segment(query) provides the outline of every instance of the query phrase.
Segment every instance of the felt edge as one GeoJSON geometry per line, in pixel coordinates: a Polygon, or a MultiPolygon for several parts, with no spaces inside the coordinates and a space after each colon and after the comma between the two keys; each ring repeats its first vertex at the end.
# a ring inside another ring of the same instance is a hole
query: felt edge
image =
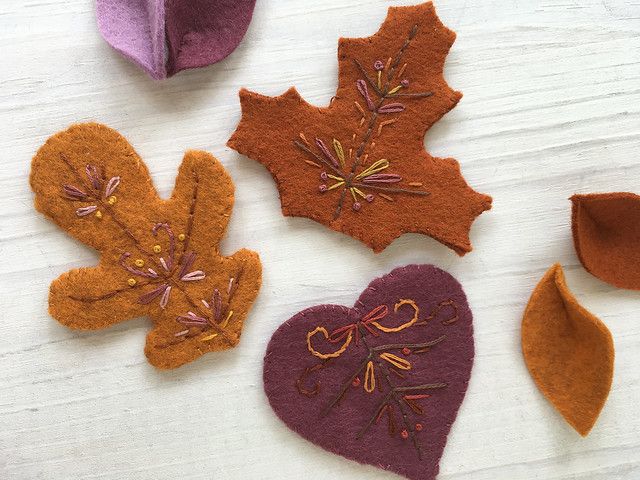
{"type": "Polygon", "coordinates": [[[464,307],[469,316],[469,336],[471,340],[470,361],[469,375],[465,380],[463,384],[464,390],[458,407],[452,417],[445,436],[441,454],[434,466],[435,477],[440,473],[440,465],[449,435],[461,409],[468,392],[469,384],[475,361],[475,340],[473,324],[473,313],[468,303],[468,299],[461,283],[452,275],[448,272],[432,264],[409,264],[402,267],[397,267],[387,274],[373,279],[363,291],[356,302],[353,309],[357,311],[357,305],[370,289],[375,291],[378,284],[386,280],[386,278],[395,275],[402,275],[407,272],[418,271],[425,271],[423,275],[443,276],[453,283],[461,294],[464,301],[464,307]]]}
{"type": "Polygon", "coordinates": [[[176,58],[172,58],[172,50],[169,44],[171,40],[165,29],[165,44],[167,47],[168,54],[165,60],[165,66],[166,78],[171,77],[182,71],[190,69],[206,67],[218,63],[226,58],[234,52],[242,42],[247,32],[252,21],[255,9],[256,0],[252,0],[247,7],[247,12],[248,20],[243,30],[236,43],[226,51],[221,54],[216,56],[214,61],[202,62],[197,62],[188,66],[176,67],[179,62],[180,53],[182,49],[184,36],[180,40],[177,50],[176,58]]]}
{"type": "Polygon", "coordinates": [[[587,272],[602,281],[617,288],[632,290],[636,291],[640,290],[640,285],[634,285],[604,277],[601,273],[596,271],[586,257],[582,254],[582,245],[587,241],[581,237],[580,226],[585,216],[590,217],[586,203],[592,201],[605,201],[619,199],[627,199],[637,201],[640,205],[640,196],[631,192],[612,192],[609,193],[574,194],[569,199],[572,203],[572,236],[576,253],[580,262],[587,272]]]}
{"type": "MultiPolygon", "coordinates": [[[[321,445],[311,441],[290,426],[284,418],[280,416],[279,412],[268,393],[266,388],[267,382],[266,361],[272,348],[272,344],[277,333],[290,327],[290,323],[310,313],[322,312],[328,309],[340,309],[347,315],[354,312],[359,313],[358,305],[370,289],[375,290],[377,285],[393,275],[399,275],[416,270],[425,270],[434,275],[443,275],[452,281],[459,290],[465,303],[465,307],[469,315],[469,332],[471,340],[470,363],[469,374],[463,384],[464,390],[459,405],[452,417],[445,436],[442,451],[446,448],[446,442],[466,397],[475,361],[475,341],[473,325],[473,315],[465,292],[459,281],[449,273],[432,264],[410,264],[402,267],[398,267],[387,273],[373,279],[361,293],[352,308],[335,304],[324,304],[312,306],[298,312],[278,327],[272,334],[267,346],[263,361],[263,370],[262,374],[263,386],[263,391],[268,401],[272,411],[288,429],[306,442],[316,447],[334,454],[345,460],[369,467],[373,467],[402,476],[394,470],[389,470],[373,464],[362,462],[353,458],[344,456],[341,452],[328,446],[321,445]]],[[[442,452],[434,466],[434,479],[439,474],[442,452]]]]}
{"type": "MultiPolygon", "coordinates": [[[[76,130],[81,130],[88,127],[112,134],[127,144],[136,160],[138,166],[148,178],[148,182],[154,193],[157,201],[164,205],[173,201],[177,191],[177,184],[182,167],[186,167],[188,163],[197,165],[201,163],[211,162],[213,168],[220,169],[222,174],[226,176],[229,202],[227,208],[229,216],[219,235],[221,241],[225,237],[235,201],[235,185],[231,176],[220,160],[212,154],[204,150],[189,149],[185,151],[176,171],[173,190],[168,198],[160,198],[148,168],[133,146],[125,136],[118,131],[104,124],[96,122],[71,123],[66,129],[60,130],[49,136],[32,157],[29,176],[29,185],[34,194],[33,205],[36,210],[54,224],[72,240],[79,241],[70,235],[65,228],[58,224],[54,217],[48,214],[38,199],[38,192],[35,186],[35,171],[42,167],[41,152],[51,143],[56,142],[58,138],[73,135],[76,130]]],[[[94,331],[112,327],[116,324],[131,320],[138,317],[123,318],[110,324],[98,323],[81,327],[73,326],[62,320],[56,313],[56,308],[52,301],[57,285],[73,272],[103,267],[103,258],[101,254],[96,265],[86,265],[65,271],[50,283],[47,302],[49,315],[57,322],[72,331],[94,331]]],[[[236,340],[228,349],[236,347],[240,340],[245,321],[249,316],[261,289],[262,283],[262,263],[258,253],[243,247],[227,257],[219,253],[219,244],[215,244],[215,253],[224,259],[228,259],[238,255],[247,257],[245,262],[254,262],[256,276],[253,280],[255,287],[255,295],[249,304],[236,340]]],[[[158,366],[149,360],[152,365],[160,370],[167,369],[173,369],[195,360],[206,353],[212,353],[207,351],[201,351],[194,358],[182,363],[165,367],[158,366]]],[[[147,332],[147,337],[153,329],[153,323],[147,332]]],[[[101,252],[88,245],[86,246],[99,253],[101,252]]],[[[143,315],[150,322],[150,317],[143,315]]]]}
{"type": "Polygon", "coordinates": [[[568,288],[562,267],[560,263],[556,262],[547,270],[542,278],[536,285],[532,293],[523,315],[521,335],[521,347],[527,368],[537,388],[544,397],[571,427],[583,437],[587,436],[593,428],[603,409],[611,389],[613,378],[613,372],[615,357],[615,350],[612,336],[609,330],[603,322],[579,303],[576,298],[568,288]],[[566,300],[572,301],[579,313],[596,327],[599,331],[603,333],[607,341],[607,349],[611,355],[611,373],[608,380],[607,390],[608,392],[590,423],[587,429],[581,429],[572,421],[564,415],[553,400],[547,394],[547,389],[545,385],[539,381],[538,376],[534,374],[529,365],[524,344],[524,323],[528,312],[532,305],[533,298],[537,292],[538,288],[552,279],[557,291],[563,302],[564,308],[566,312],[566,300]]]}
{"type": "MultiPolygon", "coordinates": [[[[455,252],[458,256],[462,257],[473,250],[470,238],[470,232],[473,225],[482,213],[491,209],[493,200],[491,196],[475,191],[469,184],[461,172],[460,163],[455,159],[449,157],[445,158],[433,157],[426,152],[422,152],[435,161],[446,162],[455,167],[465,185],[483,199],[482,208],[470,222],[468,230],[461,242],[456,244],[449,242],[432,232],[420,230],[410,230],[397,232],[376,242],[370,241],[348,228],[337,230],[332,227],[333,222],[326,224],[318,217],[306,212],[294,211],[284,204],[280,190],[277,188],[282,213],[285,217],[300,218],[307,218],[324,226],[338,234],[346,235],[360,242],[377,254],[381,253],[396,240],[406,234],[412,233],[427,236],[455,252]]],[[[325,108],[323,107],[315,107],[306,101],[299,93],[294,85],[281,94],[276,96],[263,95],[243,87],[238,92],[241,108],[241,117],[235,130],[227,141],[226,146],[263,166],[270,173],[276,184],[280,184],[287,179],[281,178],[279,170],[266,163],[257,160],[252,148],[239,139],[239,131],[246,118],[247,104],[256,100],[260,102],[275,101],[282,98],[293,99],[312,108],[325,108]]]]}
{"type": "MultiPolygon", "coordinates": [[[[358,240],[369,248],[376,254],[381,253],[396,240],[407,233],[414,233],[427,236],[455,252],[461,258],[473,250],[470,237],[471,228],[480,215],[486,211],[491,210],[493,201],[491,196],[477,191],[471,186],[462,174],[460,163],[455,159],[449,157],[443,158],[431,156],[423,146],[424,152],[435,162],[445,162],[455,166],[460,178],[469,189],[481,198],[482,209],[470,220],[464,239],[458,243],[451,243],[427,231],[410,230],[395,232],[379,241],[366,239],[362,236],[347,228],[335,229],[331,226],[333,221],[326,224],[312,214],[290,210],[284,203],[279,188],[278,193],[282,214],[287,217],[308,218],[340,234],[344,234],[358,240]]],[[[266,164],[253,157],[249,148],[243,148],[242,142],[238,140],[238,132],[245,119],[245,105],[254,97],[259,101],[275,101],[281,98],[292,98],[308,107],[323,109],[329,107],[331,102],[324,107],[318,107],[309,103],[300,95],[295,86],[291,86],[283,93],[276,96],[270,96],[261,94],[242,87],[239,91],[239,95],[241,107],[241,117],[236,128],[226,143],[228,147],[265,166],[278,185],[282,183],[277,171],[266,164]]],[[[446,56],[458,35],[442,23],[437,13],[433,1],[420,4],[407,6],[392,6],[388,7],[386,16],[376,31],[371,35],[364,37],[342,37],[338,38],[337,57],[339,67],[341,51],[343,44],[350,41],[365,40],[378,35],[382,32],[386,23],[392,20],[394,15],[403,10],[417,10],[424,9],[423,14],[431,13],[438,27],[449,36],[449,45],[446,56]]],[[[446,81],[443,68],[440,76],[445,86],[450,90],[450,94],[454,97],[452,106],[435,120],[434,124],[455,107],[463,96],[462,92],[452,89],[446,81]]],[[[425,127],[421,135],[423,143],[427,132],[433,125],[425,127]]],[[[340,89],[340,76],[338,72],[338,85],[336,91],[336,96],[340,89]]]]}
{"type": "Polygon", "coordinates": [[[155,368],[160,371],[169,371],[177,369],[193,362],[205,355],[211,353],[215,353],[236,348],[240,342],[246,321],[250,316],[262,287],[262,263],[258,252],[246,248],[242,248],[228,256],[220,256],[224,259],[230,259],[237,256],[246,257],[243,262],[247,263],[251,262],[255,268],[255,276],[252,283],[255,285],[253,300],[248,304],[247,309],[237,336],[232,344],[218,350],[210,351],[206,350],[194,349],[191,352],[191,356],[179,362],[157,362],[149,353],[151,348],[149,342],[149,338],[154,329],[150,327],[145,338],[144,352],[148,362],[155,368]]]}
{"type": "MultiPolygon", "coordinates": [[[[162,38],[162,54],[163,60],[161,70],[156,71],[153,64],[150,65],[123,48],[116,45],[110,38],[104,27],[102,15],[100,15],[100,8],[101,0],[96,1],[95,15],[96,21],[100,35],[107,44],[117,52],[128,60],[141,68],[154,80],[161,80],[167,78],[166,65],[166,61],[164,57],[164,45],[166,45],[166,34],[164,25],[165,23],[164,17],[165,11],[164,0],[155,0],[161,14],[157,16],[160,23],[158,30],[162,38]]],[[[158,52],[154,52],[154,40],[149,36],[149,42],[151,46],[151,57],[152,61],[156,60],[158,52]]],[[[153,30],[151,24],[153,19],[146,7],[147,19],[151,36],[153,30]]]]}
{"type": "MultiPolygon", "coordinates": [[[[41,153],[52,143],[60,137],[73,134],[75,130],[80,130],[89,127],[111,132],[129,145],[133,154],[137,158],[138,167],[141,168],[148,177],[150,185],[157,197],[157,191],[153,183],[147,166],[133,146],[120,132],[102,123],[96,122],[80,122],[78,123],[73,123],[63,130],[59,130],[48,136],[46,140],[37,150],[33,156],[30,164],[29,183],[31,189],[34,194],[33,201],[33,205],[36,210],[50,221],[59,226],[55,218],[47,213],[39,199],[38,192],[35,185],[35,172],[39,167],[41,153]]],[[[88,248],[97,251],[92,247],[87,245],[88,248]]],[[[73,237],[67,233],[67,236],[73,237]]],[[[60,227],[65,231],[65,228],[60,227]]]]}

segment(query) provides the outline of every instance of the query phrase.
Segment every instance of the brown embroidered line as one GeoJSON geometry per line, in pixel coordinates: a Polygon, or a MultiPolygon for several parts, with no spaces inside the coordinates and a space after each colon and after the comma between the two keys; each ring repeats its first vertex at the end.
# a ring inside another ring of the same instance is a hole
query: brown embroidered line
{"type": "MultiPolygon", "coordinates": [[[[311,388],[307,388],[304,383],[310,374],[341,355],[352,343],[357,347],[360,339],[365,349],[366,355],[357,368],[343,384],[337,393],[320,413],[321,418],[326,416],[344,397],[350,387],[363,388],[366,393],[372,393],[377,390],[383,395],[383,399],[356,437],[361,438],[370,428],[373,423],[378,423],[385,411],[389,418],[389,431],[392,436],[395,432],[395,422],[392,404],[396,406],[400,413],[404,427],[400,434],[402,438],[411,440],[419,458],[422,458],[422,449],[416,433],[423,429],[421,422],[411,423],[405,405],[419,416],[425,412],[417,401],[431,397],[424,391],[446,388],[447,384],[443,382],[405,386],[395,385],[391,378],[392,372],[404,381],[406,377],[400,371],[410,371],[413,363],[399,355],[421,354],[427,352],[445,340],[447,336],[443,335],[426,342],[414,343],[389,343],[377,346],[370,346],[366,334],[377,337],[383,334],[392,334],[425,322],[417,322],[420,310],[416,303],[410,299],[402,299],[394,304],[393,312],[397,313],[401,307],[411,307],[413,313],[409,319],[404,318],[400,324],[391,326],[381,321],[388,316],[390,309],[384,304],[377,306],[353,323],[336,328],[330,334],[324,327],[319,326],[307,333],[307,347],[312,355],[327,360],[321,364],[306,369],[296,383],[299,393],[308,396],[315,396],[320,389],[317,383],[311,388]],[[335,352],[325,353],[312,345],[312,338],[319,333],[331,344],[341,345],[335,352]],[[383,375],[384,381],[376,381],[376,370],[383,375]],[[364,375],[364,381],[360,380],[360,375],[364,375]],[[398,351],[398,356],[393,352],[398,351]]],[[[451,300],[441,302],[427,319],[427,321],[437,316],[441,308],[455,304],[451,300]]]]}
{"type": "Polygon", "coordinates": [[[424,384],[415,386],[395,386],[389,376],[388,367],[380,362],[380,357],[372,353],[387,349],[406,348],[414,348],[417,346],[431,346],[441,342],[445,337],[443,336],[426,344],[398,344],[386,346],[373,347],[369,347],[364,337],[363,343],[370,353],[370,357],[377,363],[378,367],[383,373],[386,382],[391,391],[382,399],[379,406],[367,423],[355,437],[359,439],[366,433],[374,422],[382,408],[391,400],[393,400],[401,413],[403,421],[405,427],[402,433],[403,438],[410,437],[420,460],[422,459],[422,448],[413,428],[411,428],[407,415],[401,400],[396,395],[401,392],[414,392],[435,389],[447,388],[447,383],[424,384]]]}
{"type": "Polygon", "coordinates": [[[450,325],[458,321],[459,317],[458,307],[455,301],[451,300],[447,300],[441,302],[434,308],[432,312],[428,317],[421,321],[416,323],[416,325],[426,325],[430,321],[437,317],[442,310],[447,307],[451,307],[453,310],[453,316],[447,320],[443,320],[440,322],[444,325],[450,325]]]}
{"type": "Polygon", "coordinates": [[[305,368],[301,376],[296,380],[295,384],[298,392],[306,396],[311,397],[317,395],[320,391],[320,386],[319,382],[316,382],[311,390],[308,389],[304,386],[307,378],[310,374],[315,372],[324,368],[325,363],[321,363],[313,366],[305,368]]]}
{"type": "MultiPolygon", "coordinates": [[[[393,89],[389,88],[391,78],[405,51],[417,33],[419,25],[414,25],[407,38],[393,61],[390,56],[385,65],[379,60],[374,63],[374,68],[378,73],[377,83],[372,79],[359,61],[354,59],[355,65],[364,78],[356,80],[356,87],[365,101],[371,116],[361,142],[355,152],[355,159],[352,163],[350,173],[346,174],[340,170],[340,164],[344,168],[344,154],[340,142],[334,138],[333,142],[341,161],[339,164],[321,139],[316,138],[316,144],[323,155],[315,154],[302,132],[300,136],[304,143],[294,140],[294,144],[322,164],[326,165],[335,175],[330,175],[324,172],[320,175],[322,180],[329,178],[337,182],[330,186],[321,183],[319,188],[321,193],[338,188],[342,189],[332,218],[336,220],[340,216],[348,191],[353,197],[353,210],[357,211],[361,209],[360,197],[369,202],[374,201],[374,196],[366,193],[366,189],[376,190],[385,200],[393,201],[392,197],[381,192],[398,193],[426,196],[430,192],[390,187],[380,185],[402,181],[402,176],[378,172],[389,167],[388,160],[380,160],[372,165],[377,165],[376,171],[368,172],[371,167],[356,175],[356,170],[367,161],[369,154],[364,153],[370,141],[380,114],[402,113],[406,107],[400,103],[384,103],[386,99],[397,96],[414,97],[430,97],[433,92],[425,92],[405,94],[399,91],[410,84],[405,78],[393,89]],[[372,100],[369,94],[368,85],[380,97],[377,103],[372,100]],[[386,80],[383,88],[381,74],[386,68],[386,80]]],[[[360,127],[366,122],[367,111],[355,100],[354,105],[361,114],[360,127]]],[[[397,118],[381,122],[377,129],[379,137],[382,132],[382,128],[395,122],[397,118]]],[[[421,182],[410,182],[409,186],[422,188],[421,182]]],[[[349,148],[349,161],[353,149],[349,148]]],[[[406,63],[402,68],[401,73],[406,69],[406,63]]],[[[371,150],[375,144],[371,143],[371,150]]],[[[352,141],[356,138],[355,132],[352,141]]]]}
{"type": "Polygon", "coordinates": [[[194,179],[194,187],[188,217],[187,225],[185,235],[185,239],[183,243],[183,253],[187,251],[189,244],[194,220],[194,216],[197,198],[198,192],[199,182],[199,178],[197,172],[193,169],[192,172],[194,179]]]}
{"type": "MultiPolygon", "coordinates": [[[[75,301],[83,302],[88,303],[92,303],[98,301],[105,300],[113,297],[121,293],[133,290],[127,286],[107,293],[103,295],[92,297],[80,297],[72,295],[69,295],[69,298],[75,301]]],[[[139,286],[142,287],[153,283],[149,281],[145,283],[139,283],[139,286]]]]}
{"type": "MultiPolygon", "coordinates": [[[[153,262],[158,270],[163,271],[162,263],[156,261],[154,255],[146,250],[124,223],[119,219],[111,205],[103,200],[100,196],[92,193],[87,195],[104,209],[108,213],[114,222],[132,241],[135,247],[146,257],[148,261],[153,262]]],[[[99,188],[94,170],[96,167],[91,168],[87,165],[87,174],[92,181],[92,185],[87,184],[84,179],[75,169],[68,158],[64,153],[60,152],[59,156],[67,166],[76,179],[88,192],[92,192],[92,188],[95,189],[99,188]]],[[[199,305],[193,301],[186,291],[186,289],[173,278],[165,275],[163,279],[168,282],[172,283],[174,287],[181,291],[192,308],[201,313],[199,305]]],[[[223,338],[226,343],[233,346],[238,342],[233,340],[224,331],[215,325],[211,327],[218,332],[223,338]]],[[[194,193],[191,210],[195,212],[195,205],[197,193],[197,182],[194,187],[194,193]]],[[[105,298],[101,298],[101,300],[107,298],[118,293],[118,291],[107,293],[105,298]]],[[[192,226],[193,221],[191,217],[190,225],[192,226]]],[[[66,187],[64,193],[68,193],[66,187]]],[[[188,237],[185,236],[185,243],[188,237]]],[[[182,261],[183,256],[178,263],[182,261]]],[[[197,175],[193,172],[196,177],[197,180],[197,175]]],[[[78,192],[71,192],[77,194],[78,192]]]]}
{"type": "Polygon", "coordinates": [[[391,344],[373,348],[365,347],[369,350],[368,354],[363,361],[360,366],[344,384],[339,392],[335,397],[325,408],[321,413],[321,417],[327,415],[331,409],[339,402],[353,382],[366,367],[369,361],[373,360],[374,354],[385,349],[400,349],[405,347],[414,349],[427,348],[443,341],[445,337],[443,336],[429,342],[414,344],[391,344]]]}
{"type": "Polygon", "coordinates": [[[205,332],[211,328],[216,332],[199,339],[202,341],[209,341],[218,336],[218,334],[223,333],[233,316],[233,312],[230,307],[233,297],[237,290],[244,272],[244,262],[235,277],[231,277],[228,284],[226,300],[223,302],[219,289],[215,288],[210,303],[203,299],[201,303],[211,312],[212,316],[199,316],[190,311],[187,314],[178,316],[175,321],[188,328],[174,335],[180,339],[172,344],[180,343],[180,341],[205,332]],[[194,334],[190,331],[191,327],[195,327],[199,330],[194,334]]]}

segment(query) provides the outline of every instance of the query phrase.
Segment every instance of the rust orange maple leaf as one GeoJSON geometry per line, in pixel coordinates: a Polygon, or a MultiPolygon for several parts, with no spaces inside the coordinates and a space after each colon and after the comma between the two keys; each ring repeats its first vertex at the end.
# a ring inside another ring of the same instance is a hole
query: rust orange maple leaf
{"type": "Polygon", "coordinates": [[[339,67],[339,83],[336,95],[328,107],[318,108],[305,102],[294,87],[278,97],[267,97],[243,89],[240,93],[243,117],[227,145],[265,165],[274,177],[279,187],[283,213],[288,216],[307,217],[360,240],[379,253],[403,233],[413,232],[427,234],[462,255],[472,250],[468,232],[474,219],[491,206],[491,198],[471,189],[462,177],[457,160],[434,158],[425,151],[423,141],[425,132],[457,103],[462,95],[448,86],[442,75],[445,59],[456,35],[439,21],[431,2],[415,6],[391,8],[378,33],[368,38],[340,39],[338,51],[339,67]]]}
{"type": "Polygon", "coordinates": [[[69,328],[89,330],[100,329],[135,317],[146,316],[152,319],[154,327],[148,334],[145,352],[151,364],[159,368],[174,368],[197,358],[207,352],[231,348],[238,343],[244,320],[258,292],[261,281],[261,266],[257,253],[242,249],[229,257],[220,256],[218,245],[224,234],[233,204],[233,185],[223,166],[205,151],[187,151],[179,171],[172,197],[167,200],[160,199],[153,186],[147,168],[128,142],[115,131],[102,124],[78,124],[49,138],[33,159],[30,182],[35,194],[35,207],[75,238],[101,252],[98,266],[72,270],[62,275],[51,284],[49,302],[51,315],[69,328]]]}

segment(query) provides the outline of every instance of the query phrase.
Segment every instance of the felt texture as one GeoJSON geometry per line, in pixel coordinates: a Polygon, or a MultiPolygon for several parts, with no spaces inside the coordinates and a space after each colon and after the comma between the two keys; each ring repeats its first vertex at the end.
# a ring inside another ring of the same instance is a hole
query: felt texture
{"type": "Polygon", "coordinates": [[[640,290],[640,218],[640,196],[626,192],[578,195],[572,196],[572,229],[575,248],[583,267],[594,276],[616,287],[629,289],[640,290]]]}
{"type": "Polygon", "coordinates": [[[97,22],[99,30],[106,41],[115,49],[123,55],[140,66],[153,78],[158,80],[166,77],[165,58],[165,9],[164,0],[97,0],[96,5],[97,22]]]}
{"type": "Polygon", "coordinates": [[[408,265],[372,281],[352,308],[336,305],[322,305],[309,308],[295,315],[280,326],[270,340],[264,360],[264,388],[273,410],[287,426],[308,440],[331,452],[359,462],[397,473],[411,479],[429,480],[436,477],[446,439],[467,389],[474,353],[472,315],[460,284],[449,274],[431,265],[408,265]]]}
{"type": "Polygon", "coordinates": [[[604,405],[610,390],[613,376],[614,352],[613,340],[608,329],[599,319],[582,307],[568,289],[561,266],[555,263],[546,273],[535,289],[526,308],[522,323],[522,348],[526,364],[537,386],[544,395],[580,435],[585,436],[590,432],[604,405]]]}
{"type": "Polygon", "coordinates": [[[140,66],[154,79],[163,79],[185,69],[202,67],[218,62],[228,56],[238,45],[246,33],[254,10],[255,0],[97,0],[96,8],[98,27],[103,37],[112,47],[140,66]]]}
{"type": "Polygon", "coordinates": [[[167,74],[170,76],[182,70],[201,67],[216,63],[228,56],[238,45],[244,36],[250,23],[255,5],[255,0],[190,0],[186,2],[182,0],[166,0],[167,17],[166,30],[168,46],[167,74]]]}
{"type": "Polygon", "coordinates": [[[224,234],[231,212],[234,198],[232,181],[220,163],[206,151],[186,151],[171,198],[166,201],[158,197],[145,165],[124,137],[104,125],[89,123],[75,125],[49,138],[33,158],[30,182],[35,195],[35,207],[73,237],[100,252],[99,265],[71,270],[63,274],[50,285],[49,312],[56,320],[72,329],[90,330],[104,328],[135,317],[148,316],[154,323],[147,337],[145,352],[151,364],[162,369],[174,368],[198,358],[205,353],[234,347],[239,341],[243,323],[258,292],[261,281],[261,265],[257,253],[243,249],[228,257],[220,255],[218,245],[224,234]]]}
{"type": "Polygon", "coordinates": [[[380,252],[401,234],[411,232],[429,235],[461,255],[471,251],[469,231],[474,218],[491,207],[491,198],[471,189],[462,176],[457,161],[451,158],[434,158],[425,151],[423,141],[426,131],[459,102],[462,95],[448,86],[442,75],[445,59],[456,35],[439,21],[431,2],[415,6],[390,8],[386,19],[376,34],[368,38],[340,39],[338,50],[339,74],[337,93],[328,107],[318,108],[304,101],[294,87],[278,97],[268,97],[243,89],[239,92],[243,117],[227,145],[266,166],[277,183],[284,215],[307,217],[362,241],[376,252],[380,252]]]}

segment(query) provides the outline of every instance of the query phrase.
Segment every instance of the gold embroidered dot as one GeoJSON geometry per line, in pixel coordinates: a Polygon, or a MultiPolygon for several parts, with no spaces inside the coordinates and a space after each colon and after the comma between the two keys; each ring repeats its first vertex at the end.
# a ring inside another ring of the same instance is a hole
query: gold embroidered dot
{"type": "Polygon", "coordinates": [[[177,238],[178,238],[179,241],[184,241],[186,239],[186,235],[184,233],[180,233],[177,238]]]}
{"type": "Polygon", "coordinates": [[[132,287],[136,285],[137,281],[133,278],[129,278],[127,281],[128,285],[132,287]]]}
{"type": "Polygon", "coordinates": [[[161,253],[162,250],[160,245],[158,244],[157,244],[153,246],[153,252],[157,254],[161,253]]]}
{"type": "Polygon", "coordinates": [[[97,212],[96,210],[95,216],[96,218],[101,219],[102,217],[102,212],[98,210],[97,212]]]}
{"type": "Polygon", "coordinates": [[[134,263],[137,267],[143,267],[144,265],[144,260],[142,259],[136,259],[134,263]]]}
{"type": "Polygon", "coordinates": [[[117,200],[117,197],[113,195],[108,198],[108,203],[111,205],[115,204],[117,200]]]}

